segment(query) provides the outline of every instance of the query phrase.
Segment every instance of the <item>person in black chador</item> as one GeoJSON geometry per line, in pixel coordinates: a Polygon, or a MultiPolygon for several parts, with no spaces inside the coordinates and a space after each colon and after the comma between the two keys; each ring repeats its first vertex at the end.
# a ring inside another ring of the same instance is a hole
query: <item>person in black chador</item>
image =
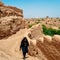
{"type": "Polygon", "coordinates": [[[22,48],[23,56],[24,60],[26,56],[26,53],[28,53],[28,48],[29,44],[28,41],[26,37],[25,36],[21,42],[20,49],[21,50],[22,48]]]}

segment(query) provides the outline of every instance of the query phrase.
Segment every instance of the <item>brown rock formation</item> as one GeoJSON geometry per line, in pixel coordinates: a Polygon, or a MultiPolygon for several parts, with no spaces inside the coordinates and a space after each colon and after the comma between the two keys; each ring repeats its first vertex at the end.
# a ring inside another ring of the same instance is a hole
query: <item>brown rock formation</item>
{"type": "Polygon", "coordinates": [[[3,6],[4,5],[1,1],[0,4],[0,6],[3,6]]]}
{"type": "MultiPolygon", "coordinates": [[[[37,45],[38,47],[43,53],[47,59],[48,60],[60,60],[60,49],[59,48],[60,44],[57,44],[59,43],[55,41],[55,43],[53,40],[53,43],[46,40],[45,40],[43,44],[41,41],[37,41],[37,45]]],[[[44,58],[44,60],[45,60],[45,59],[44,58]]]]}
{"type": "Polygon", "coordinates": [[[38,25],[33,26],[30,31],[31,31],[31,35],[30,33],[29,36],[31,39],[37,39],[42,36],[43,36],[42,31],[42,26],[40,24],[36,24],[38,25]]]}
{"type": "Polygon", "coordinates": [[[16,16],[23,17],[23,11],[22,10],[15,7],[8,6],[0,5],[0,17],[11,16],[16,16]]]}
{"type": "Polygon", "coordinates": [[[2,3],[0,1],[0,38],[2,38],[10,35],[15,33],[20,29],[25,28],[25,21],[23,19],[23,11],[22,10],[15,7],[7,6],[6,6],[2,3]]]}
{"type": "Polygon", "coordinates": [[[37,56],[38,54],[38,50],[36,45],[33,44],[35,43],[31,41],[30,43],[29,50],[29,55],[33,56],[37,56]]]}
{"type": "MultiPolygon", "coordinates": [[[[29,53],[31,56],[35,56],[42,60],[60,60],[60,47],[59,49],[60,45],[60,35],[56,35],[52,37],[47,35],[48,36],[38,37],[40,38],[36,39],[36,43],[33,38],[32,40],[30,37],[31,37],[31,32],[30,35],[28,35],[30,39],[31,39],[31,41],[29,49],[29,53]]],[[[35,38],[35,37],[34,36],[34,38],[35,38]]]]}

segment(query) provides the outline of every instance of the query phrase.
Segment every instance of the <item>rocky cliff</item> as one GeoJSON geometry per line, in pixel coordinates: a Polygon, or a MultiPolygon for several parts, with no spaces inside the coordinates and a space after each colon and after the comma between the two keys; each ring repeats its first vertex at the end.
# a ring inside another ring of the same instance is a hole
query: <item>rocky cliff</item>
{"type": "Polygon", "coordinates": [[[0,38],[3,38],[10,35],[15,33],[20,29],[25,28],[25,21],[23,19],[23,10],[21,9],[19,9],[15,7],[9,6],[5,6],[1,1],[0,3],[0,38]]]}

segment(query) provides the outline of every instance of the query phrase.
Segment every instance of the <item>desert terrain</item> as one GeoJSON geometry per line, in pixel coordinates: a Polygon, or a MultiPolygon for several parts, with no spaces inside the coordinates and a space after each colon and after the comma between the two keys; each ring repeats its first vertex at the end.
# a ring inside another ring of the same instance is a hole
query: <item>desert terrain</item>
{"type": "Polygon", "coordinates": [[[28,19],[23,17],[23,10],[15,7],[9,6],[4,5],[1,1],[0,4],[0,60],[23,60],[22,51],[20,50],[20,46],[21,42],[24,37],[28,37],[27,38],[29,42],[29,49],[26,60],[60,60],[60,18],[51,18],[47,16],[48,17],[42,18],[28,18],[28,19]],[[47,30],[44,30],[45,29],[47,30]],[[52,33],[53,32],[55,33],[52,33]]]}

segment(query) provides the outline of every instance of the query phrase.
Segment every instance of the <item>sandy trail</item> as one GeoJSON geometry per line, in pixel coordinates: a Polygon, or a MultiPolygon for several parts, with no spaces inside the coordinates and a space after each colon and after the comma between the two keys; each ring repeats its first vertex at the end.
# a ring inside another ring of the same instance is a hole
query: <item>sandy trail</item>
{"type": "MultiPolygon", "coordinates": [[[[28,31],[27,29],[23,29],[19,31],[15,34],[7,38],[0,40],[0,60],[23,60],[22,55],[22,51],[19,51],[19,49],[20,43],[23,37],[26,36],[26,35],[28,31]]],[[[26,60],[39,60],[35,57],[32,57],[27,55],[28,59],[27,57],[26,60]]]]}

